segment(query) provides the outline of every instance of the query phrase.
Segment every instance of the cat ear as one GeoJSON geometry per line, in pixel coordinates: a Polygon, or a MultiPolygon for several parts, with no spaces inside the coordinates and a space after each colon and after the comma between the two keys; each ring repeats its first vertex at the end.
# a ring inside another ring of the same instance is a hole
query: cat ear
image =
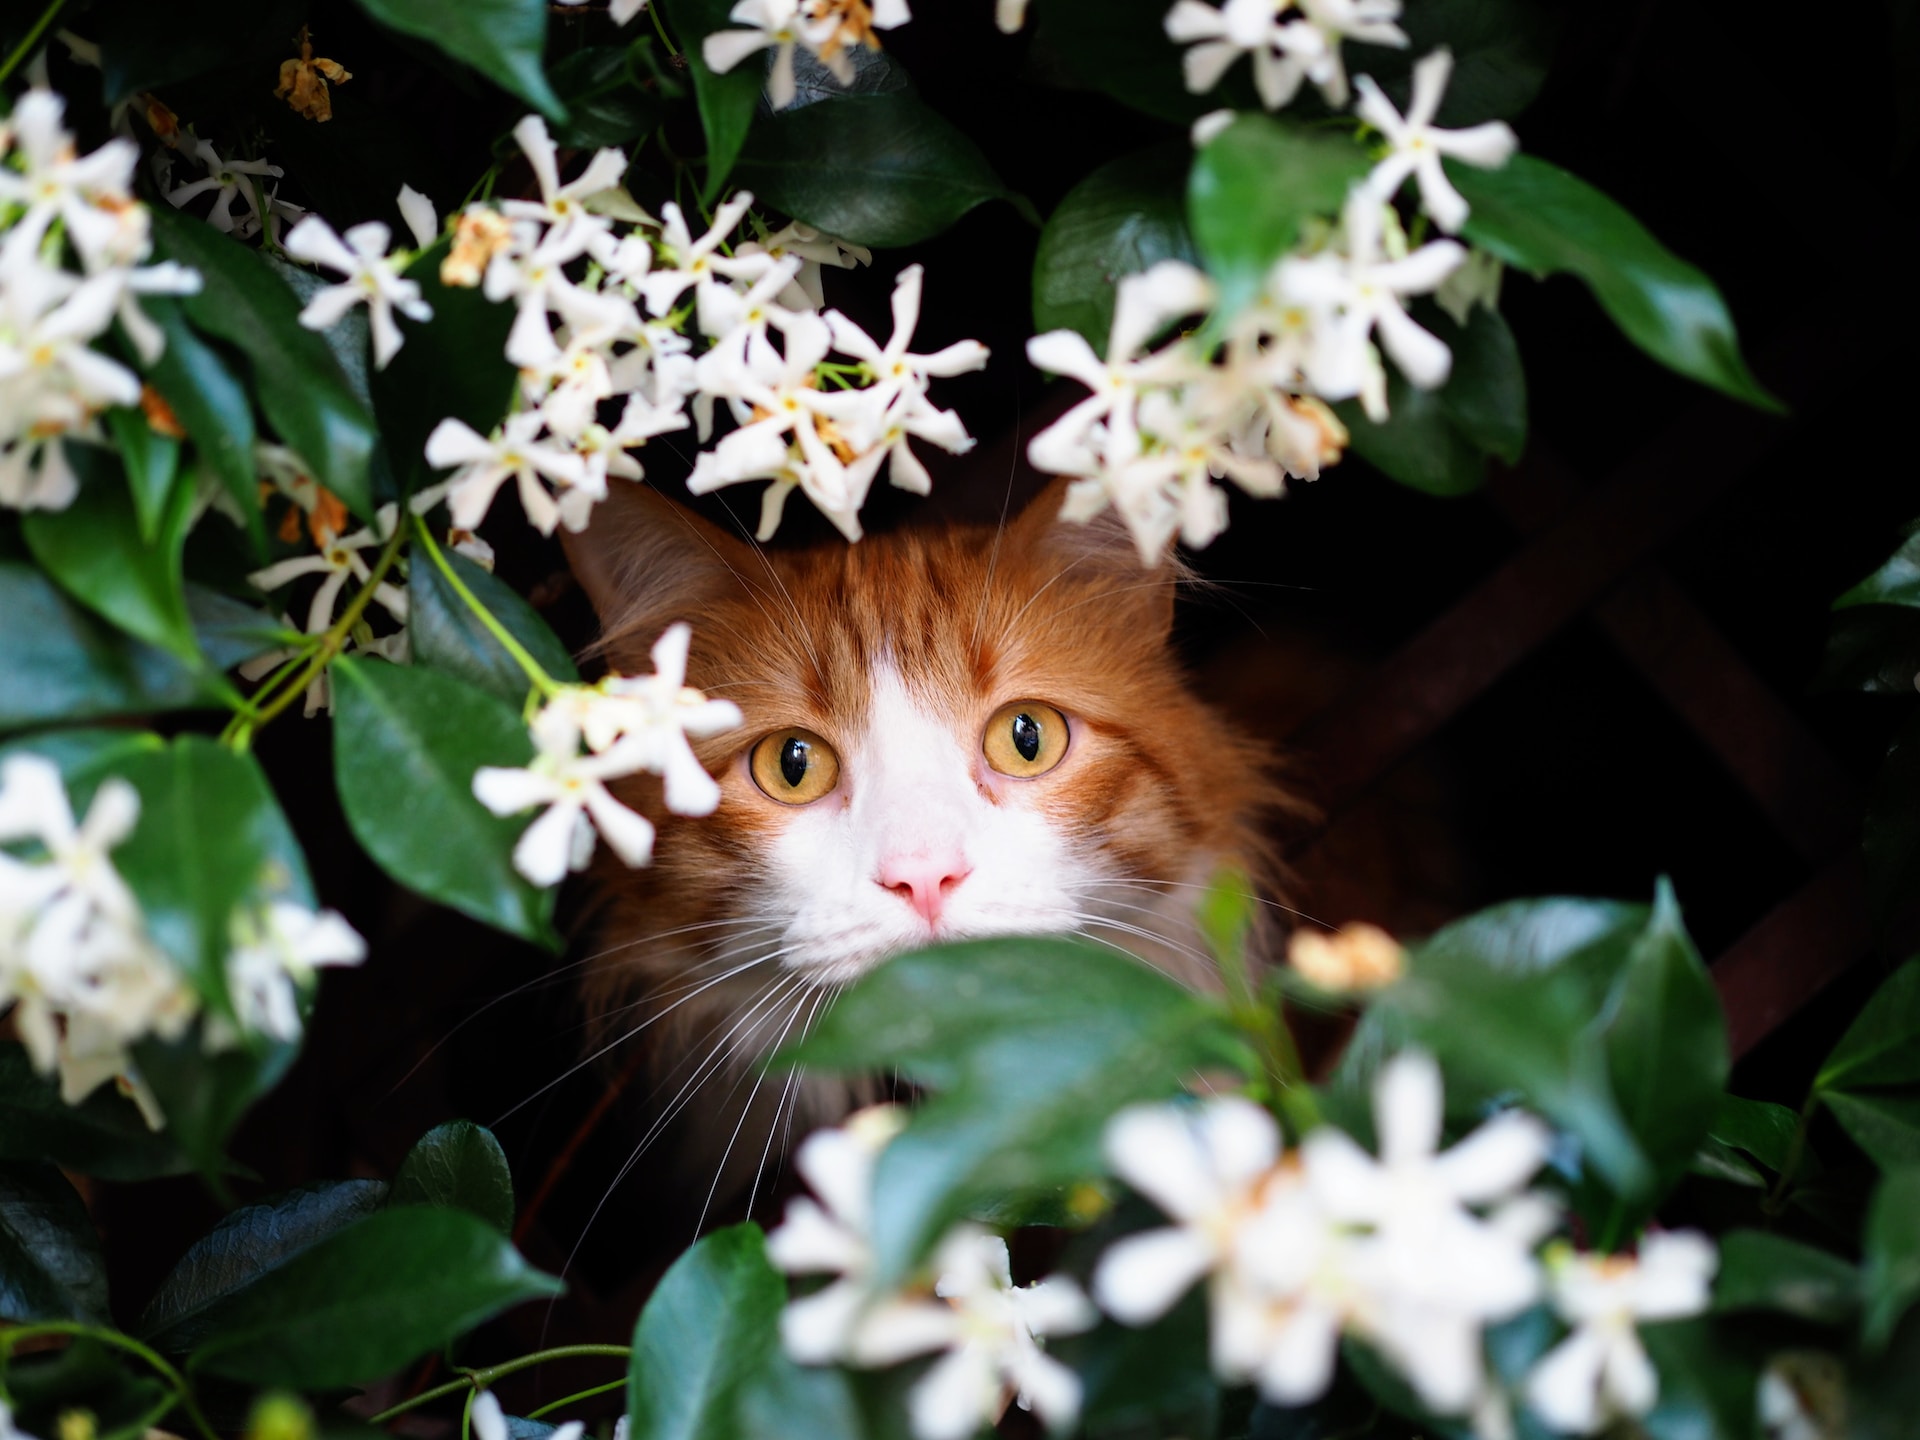
{"type": "Polygon", "coordinates": [[[742,542],[641,483],[613,479],[606,499],[596,506],[586,531],[561,535],[572,572],[589,597],[602,623],[602,650],[617,651],[625,639],[639,639],[644,646],[671,621],[695,617],[703,605],[743,590],[743,576],[758,567],[752,551],[742,542]]]}
{"type": "Polygon", "coordinates": [[[1077,580],[1109,590],[1112,603],[1109,612],[1118,626],[1139,627],[1152,639],[1164,639],[1170,632],[1178,586],[1194,577],[1176,551],[1169,551],[1151,566],[1142,562],[1137,544],[1117,510],[1110,506],[1084,522],[1061,515],[1071,480],[1061,476],[1048,483],[1009,527],[1009,540],[1025,549],[1035,564],[1071,574],[1077,580]]]}

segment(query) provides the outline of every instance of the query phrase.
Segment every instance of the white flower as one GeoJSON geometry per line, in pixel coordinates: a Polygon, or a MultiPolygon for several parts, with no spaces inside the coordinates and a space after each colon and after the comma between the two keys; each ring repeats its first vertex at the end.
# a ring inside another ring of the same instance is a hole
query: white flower
{"type": "MultiPolygon", "coordinates": [[[[668,626],[650,650],[655,673],[644,676],[611,676],[601,683],[604,693],[619,703],[617,738],[610,741],[609,752],[633,768],[662,776],[666,808],[676,814],[692,816],[708,815],[719,805],[720,789],[693,753],[687,737],[703,738],[725,733],[744,724],[740,710],[732,701],[710,698],[684,683],[692,630],[683,622],[668,626]]],[[[604,748],[590,732],[586,740],[593,749],[604,748]]]]}
{"type": "Polygon", "coordinates": [[[510,478],[515,480],[520,501],[530,523],[547,536],[562,522],[572,531],[584,529],[594,503],[605,496],[604,478],[597,484],[583,457],[539,435],[545,418],[536,410],[508,416],[492,438],[483,437],[462,421],[445,418],[428,437],[424,455],[435,468],[455,468],[452,479],[416,495],[411,506],[419,514],[443,497],[448,501],[454,526],[474,530],[487,513],[499,488],[510,478]],[[550,493],[543,481],[556,487],[550,493]]]}
{"type": "MultiPolygon", "coordinates": [[[[338,538],[324,531],[325,541],[320,553],[282,561],[248,575],[249,582],[263,592],[271,592],[306,574],[319,574],[325,577],[310,604],[305,626],[306,634],[316,634],[333,624],[334,612],[348,579],[364,585],[371,579],[371,568],[362,552],[381,546],[392,537],[397,518],[397,507],[389,503],[377,512],[375,524],[338,538]]],[[[396,620],[405,622],[408,611],[406,592],[383,579],[375,588],[374,599],[396,620]]]]}
{"type": "MultiPolygon", "coordinates": [[[[510,1440],[510,1432],[506,1417],[498,1400],[491,1391],[483,1391],[475,1396],[471,1410],[472,1429],[480,1440],[510,1440]]],[[[547,1440],[580,1440],[584,1433],[584,1422],[570,1421],[554,1430],[547,1440]]]]}
{"type": "Polygon", "coordinates": [[[476,798],[494,814],[504,816],[535,807],[546,807],[521,836],[511,856],[516,869],[531,883],[542,886],[556,885],[570,870],[583,870],[592,858],[595,828],[625,864],[633,868],[647,864],[651,857],[655,827],[643,816],[621,804],[605,787],[605,780],[631,774],[616,757],[604,755],[560,758],[542,751],[527,768],[481,767],[473,776],[472,789],[476,798]]]}
{"type": "Polygon", "coordinates": [[[296,1041],[302,1033],[298,1006],[299,992],[312,984],[316,966],[357,966],[366,958],[366,944],[338,913],[328,910],[314,912],[291,900],[271,901],[259,915],[235,914],[233,947],[226,958],[225,972],[236,1015],[244,1028],[284,1041],[296,1041]]]}
{"type": "Polygon", "coordinates": [[[28,437],[45,437],[80,429],[99,409],[138,403],[141,382],[127,367],[88,346],[111,325],[124,292],[125,275],[111,270],[82,280],[46,266],[8,244],[0,253],[0,443],[28,437]]]}
{"type": "Polygon", "coordinates": [[[756,279],[777,263],[772,255],[755,255],[732,260],[715,252],[729,237],[753,203],[752,192],[740,191],[718,206],[711,227],[695,239],[679,206],[671,201],[662,207],[661,247],[669,264],[651,270],[635,282],[650,313],[656,316],[668,315],[687,288],[695,286],[697,317],[703,331],[715,336],[725,327],[712,318],[716,290],[725,290],[725,278],[756,279]]]}
{"type": "Polygon", "coordinates": [[[1332,73],[1327,59],[1328,41],[1318,27],[1300,20],[1282,24],[1278,15],[1289,6],[1286,0],[1229,0],[1217,9],[1198,0],[1178,0],[1165,18],[1164,27],[1170,40],[1191,46],[1182,59],[1187,90],[1197,94],[1212,90],[1230,66],[1243,54],[1251,57],[1255,83],[1264,107],[1274,111],[1290,103],[1304,77],[1324,78],[1332,73]]]}
{"type": "Polygon", "coordinates": [[[1517,136],[1504,122],[1489,122],[1462,130],[1441,130],[1430,124],[1445,92],[1453,64],[1450,50],[1443,46],[1414,65],[1412,99],[1403,119],[1370,77],[1362,75],[1354,83],[1360,94],[1355,108],[1362,119],[1384,135],[1394,149],[1370,174],[1367,185],[1380,200],[1390,202],[1410,173],[1417,179],[1422,206],[1440,228],[1449,234],[1457,232],[1468,216],[1469,207],[1445,175],[1441,157],[1450,156],[1483,169],[1503,166],[1518,147],[1517,136]]]}
{"type": "Polygon", "coordinates": [[[1008,34],[1016,33],[1023,27],[1029,0],[996,0],[995,17],[997,28],[1008,34]]]}
{"type": "Polygon", "coordinates": [[[349,309],[362,302],[368,306],[375,368],[383,369],[404,341],[392,314],[396,308],[415,321],[430,321],[433,309],[422,300],[419,283],[402,277],[398,271],[412,257],[404,251],[396,257],[388,254],[391,232],[385,223],[373,220],[350,228],[343,238],[318,216],[309,216],[296,225],[286,238],[285,250],[294,259],[322,265],[350,278],[344,283],[323,287],[314,294],[300,313],[299,322],[308,329],[325,330],[336,324],[349,309]]]}
{"type": "MultiPolygon", "coordinates": [[[[777,50],[767,92],[776,111],[792,103],[796,94],[793,60],[795,45],[806,45],[844,85],[853,79],[852,68],[844,53],[847,40],[857,35],[861,27],[845,13],[852,7],[841,0],[739,0],[728,14],[730,20],[751,28],[713,32],[702,41],[702,57],[709,68],[723,74],[765,48],[777,50]]],[[[877,0],[867,21],[875,28],[893,28],[910,18],[906,0],[877,0]]]]}
{"type": "Polygon", "coordinates": [[[796,220],[761,240],[745,242],[735,248],[736,257],[763,253],[778,261],[793,255],[803,263],[788,286],[778,297],[780,304],[792,310],[819,309],[824,305],[823,267],[850,269],[872,264],[872,255],[869,249],[826,235],[796,220]]]}
{"type": "Polygon", "coordinates": [[[1574,1329],[1538,1363],[1526,1381],[1527,1402],[1557,1431],[1590,1434],[1615,1420],[1642,1417],[1652,1409],[1658,1397],[1658,1378],[1638,1335],[1639,1323],[1675,1320],[1705,1312],[1719,1261],[1711,1240],[1695,1231],[1651,1231],[1642,1238],[1638,1256],[1577,1254],[1561,1246],[1548,1255],[1549,1284],[1555,1309],[1574,1329]]]}
{"type": "Polygon", "coordinates": [[[509,218],[536,220],[550,227],[547,238],[555,244],[572,245],[574,254],[599,249],[611,228],[606,218],[594,211],[594,202],[618,190],[627,167],[627,156],[616,148],[599,149],[579,176],[563,185],[559,180],[557,149],[541,116],[528,114],[511,131],[534,172],[541,196],[539,201],[508,199],[500,207],[509,218]]]}
{"type": "Polygon", "coordinates": [[[1320,34],[1325,46],[1325,61],[1311,75],[1329,106],[1344,107],[1350,97],[1341,49],[1343,38],[1395,48],[1406,48],[1410,39],[1394,22],[1402,10],[1401,0],[1296,0],[1307,19],[1320,34]]]}
{"type": "Polygon", "coordinates": [[[931,354],[910,353],[908,349],[919,321],[924,273],[920,264],[909,265],[898,275],[891,300],[893,331],[885,347],[879,346],[866,332],[838,311],[826,312],[836,348],[864,363],[873,377],[871,389],[877,394],[876,404],[881,411],[890,410],[901,397],[910,396],[917,400],[931,377],[950,377],[984,368],[988,358],[988,348],[976,340],[961,340],[931,354]]]}
{"type": "Polygon", "coordinates": [[[139,151],[130,139],[114,138],[84,157],[76,155],[74,137],[63,126],[64,99],[48,90],[31,89],[19,97],[6,123],[21,170],[0,166],[0,204],[25,207],[10,227],[23,249],[37,248],[53,219],[59,218],[88,272],[93,272],[138,261],[148,250],[148,215],[132,198],[130,182],[139,151]]]}
{"type": "Polygon", "coordinates": [[[262,177],[280,178],[284,173],[280,167],[261,160],[239,161],[223,160],[208,142],[197,140],[191,151],[209,172],[205,178],[167,191],[166,199],[178,209],[203,192],[215,191],[215,198],[207,221],[223,233],[233,232],[236,222],[231,209],[235,196],[241,197],[256,225],[260,222],[259,204],[252,181],[262,177]]]}

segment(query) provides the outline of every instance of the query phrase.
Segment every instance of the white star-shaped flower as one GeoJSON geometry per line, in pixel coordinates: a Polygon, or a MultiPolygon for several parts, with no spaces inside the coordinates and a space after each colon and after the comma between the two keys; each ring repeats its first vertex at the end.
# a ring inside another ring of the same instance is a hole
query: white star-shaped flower
{"type": "Polygon", "coordinates": [[[208,176],[167,191],[166,199],[178,209],[202,193],[213,191],[216,195],[207,221],[223,233],[233,232],[236,222],[231,207],[236,196],[241,199],[257,225],[260,221],[259,206],[253,185],[249,181],[264,177],[281,178],[284,173],[281,168],[262,160],[224,160],[206,141],[197,141],[191,152],[207,168],[208,176]]]}
{"type": "Polygon", "coordinates": [[[391,232],[385,223],[373,220],[350,228],[342,238],[319,216],[307,216],[289,232],[284,248],[292,258],[323,266],[349,278],[344,283],[323,287],[313,295],[299,315],[301,325],[313,330],[329,330],[356,304],[368,305],[375,368],[383,370],[404,341],[392,312],[396,310],[422,323],[432,318],[432,308],[422,299],[419,283],[398,273],[412,255],[389,256],[391,232]]]}
{"type": "Polygon", "coordinates": [[[508,416],[492,437],[483,437],[459,419],[445,418],[428,437],[424,453],[431,466],[456,469],[450,480],[421,492],[411,503],[417,514],[443,498],[447,500],[455,527],[474,530],[486,515],[500,487],[509,479],[515,480],[520,501],[530,523],[547,536],[562,522],[572,531],[584,529],[594,503],[605,497],[604,477],[598,483],[584,459],[571,449],[541,437],[545,418],[536,409],[508,416]]]}
{"type": "Polygon", "coordinates": [[[20,95],[6,123],[19,170],[0,165],[0,204],[25,207],[9,228],[25,249],[36,249],[50,224],[58,217],[89,273],[144,259],[148,246],[148,216],[131,194],[131,181],[139,150],[132,141],[117,136],[86,156],[77,155],[73,135],[63,127],[64,99],[47,89],[31,89],[20,95]]]}
{"type": "Polygon", "coordinates": [[[358,966],[366,957],[366,943],[336,911],[312,911],[290,900],[274,900],[257,915],[240,913],[234,917],[234,944],[225,961],[225,972],[236,1015],[245,1029],[291,1043],[300,1037],[299,992],[312,984],[316,967],[358,966]]]}
{"type": "Polygon", "coordinates": [[[1327,72],[1327,42],[1320,28],[1297,19],[1283,24],[1279,17],[1290,5],[1290,0],[1228,0],[1218,8],[1195,0],[1178,0],[1163,22],[1167,36],[1174,42],[1191,46],[1182,57],[1186,88],[1197,95],[1211,90],[1241,55],[1250,56],[1257,91],[1266,109],[1278,110],[1292,101],[1303,78],[1327,72]]]}
{"type": "MultiPolygon", "coordinates": [[[[304,575],[319,574],[325,577],[310,603],[305,628],[308,634],[320,633],[331,625],[340,598],[349,579],[365,585],[372,577],[364,552],[384,545],[392,536],[397,519],[397,507],[389,503],[377,513],[375,523],[338,538],[323,530],[325,541],[319,553],[287,559],[248,575],[249,582],[261,591],[270,593],[304,575]]],[[[375,587],[374,598],[394,619],[405,623],[408,611],[407,593],[384,579],[375,587]]]]}
{"type": "Polygon", "coordinates": [[[1500,168],[1518,148],[1518,138],[1505,122],[1493,121],[1460,130],[1441,130],[1430,124],[1445,93],[1453,63],[1451,52],[1443,46],[1414,65],[1412,99],[1404,118],[1368,75],[1356,78],[1358,115],[1389,140],[1393,152],[1377,165],[1366,184],[1381,201],[1391,201],[1410,173],[1416,178],[1423,207],[1443,231],[1455,234],[1468,217],[1469,207],[1446,176],[1442,161],[1447,155],[1480,168],[1500,168]]]}

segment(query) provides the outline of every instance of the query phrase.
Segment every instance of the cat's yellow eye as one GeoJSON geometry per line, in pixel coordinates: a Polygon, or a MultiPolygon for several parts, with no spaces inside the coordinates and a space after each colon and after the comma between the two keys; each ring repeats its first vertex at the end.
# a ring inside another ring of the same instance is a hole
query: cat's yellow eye
{"type": "Polygon", "coordinates": [[[1022,700],[1002,706],[989,721],[983,739],[983,751],[988,762],[997,772],[1019,778],[1032,778],[1052,770],[1064,756],[1069,736],[1067,721],[1057,709],[1040,701],[1022,700]]]}
{"type": "Polygon", "coordinates": [[[791,728],[770,733],[756,743],[750,755],[750,770],[757,785],[768,796],[786,805],[805,805],[833,791],[840,771],[837,753],[823,738],[805,729],[791,728]]]}

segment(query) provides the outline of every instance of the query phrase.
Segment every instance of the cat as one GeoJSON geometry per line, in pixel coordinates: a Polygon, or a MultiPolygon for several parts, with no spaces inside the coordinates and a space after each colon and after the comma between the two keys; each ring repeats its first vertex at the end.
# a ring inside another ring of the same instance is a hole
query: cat
{"type": "MultiPolygon", "coordinates": [[[[723,792],[715,814],[691,820],[666,813],[657,782],[640,776],[615,792],[660,827],[650,867],[602,869],[606,911],[582,987],[598,1050],[614,1050],[643,1029],[654,1098],[642,1149],[690,1102],[675,1170],[712,1177],[709,1202],[759,1184],[777,1144],[878,1095],[874,1084],[761,1075],[756,1061],[802,1034],[838,991],[894,954],[947,939],[1070,931],[1128,951],[1194,988],[1220,982],[1192,917],[1196,900],[1221,867],[1235,866],[1271,895],[1284,878],[1269,835],[1275,812],[1298,811],[1269,754],[1193,694],[1170,644],[1179,562],[1144,570],[1131,539],[1111,517],[1084,524],[1060,520],[1057,484],[1005,525],[911,528],[801,550],[750,546],[642,485],[621,482],[582,535],[568,537],[569,563],[601,619],[597,653],[618,673],[647,672],[649,649],[666,625],[684,619],[694,628],[687,683],[741,707],[744,728],[695,745],[723,792]]],[[[1252,934],[1257,964],[1278,940],[1278,926],[1264,917],[1252,934]]]]}

